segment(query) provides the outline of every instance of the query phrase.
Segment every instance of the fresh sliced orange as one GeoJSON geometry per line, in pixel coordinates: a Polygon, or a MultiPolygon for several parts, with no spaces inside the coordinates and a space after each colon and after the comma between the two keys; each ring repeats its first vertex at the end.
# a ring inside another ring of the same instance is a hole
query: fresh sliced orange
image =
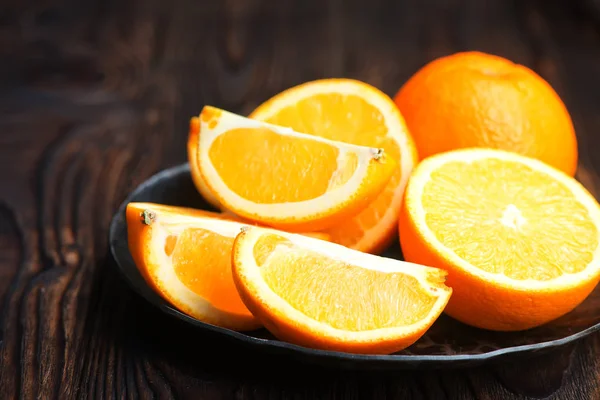
{"type": "Polygon", "coordinates": [[[378,148],[347,144],[297,132],[291,129],[246,118],[226,111],[207,106],[201,111],[197,161],[202,180],[223,206],[237,215],[263,224],[290,231],[315,231],[334,225],[364,209],[385,187],[394,172],[396,163],[386,152],[378,148]]]}
{"type": "Polygon", "coordinates": [[[166,300],[180,311],[204,322],[238,331],[252,330],[261,326],[241,301],[232,279],[231,252],[234,239],[244,225],[238,222],[214,217],[215,213],[208,217],[200,210],[188,209],[144,203],[129,203],[126,210],[129,249],[136,264],[147,283],[166,300]]]}
{"type": "Polygon", "coordinates": [[[261,105],[250,114],[250,118],[288,127],[303,132],[333,140],[384,149],[397,163],[397,168],[384,190],[366,209],[328,229],[332,241],[365,252],[378,253],[391,243],[397,232],[397,222],[406,182],[417,160],[416,146],[405,124],[404,120],[393,101],[385,94],[372,86],[362,82],[350,79],[325,79],[308,82],[283,91],[261,105]]]}
{"type": "Polygon", "coordinates": [[[280,339],[307,347],[356,353],[388,354],[408,347],[424,334],[441,313],[451,294],[451,290],[443,284],[445,275],[444,271],[356,251],[343,246],[298,235],[252,227],[243,230],[233,244],[233,277],[241,297],[246,305],[271,333],[280,339]]]}
{"type": "Polygon", "coordinates": [[[569,312],[584,300],[600,280],[600,207],[592,195],[577,181],[545,163],[514,153],[498,150],[470,149],[452,151],[429,157],[418,165],[409,180],[399,226],[402,250],[406,260],[448,270],[448,285],[453,288],[453,296],[445,310],[449,315],[467,324],[486,329],[504,331],[522,330],[544,324],[569,312]]]}

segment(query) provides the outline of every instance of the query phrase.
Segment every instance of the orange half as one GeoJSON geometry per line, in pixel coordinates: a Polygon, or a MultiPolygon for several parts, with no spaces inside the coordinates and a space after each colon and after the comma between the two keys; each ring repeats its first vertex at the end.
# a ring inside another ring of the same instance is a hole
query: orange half
{"type": "Polygon", "coordinates": [[[511,152],[488,149],[453,150],[429,157],[417,166],[408,184],[399,228],[401,232],[400,240],[404,256],[409,261],[434,266],[448,271],[448,284],[455,291],[445,311],[451,316],[467,324],[486,329],[504,331],[522,330],[538,326],[566,314],[583,301],[596,286],[600,278],[600,207],[592,195],[576,180],[543,162],[511,152]]]}

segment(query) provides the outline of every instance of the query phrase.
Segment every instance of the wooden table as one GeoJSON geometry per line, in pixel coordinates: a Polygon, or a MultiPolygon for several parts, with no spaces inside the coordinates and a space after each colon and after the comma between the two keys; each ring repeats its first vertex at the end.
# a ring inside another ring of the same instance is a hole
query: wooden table
{"type": "Polygon", "coordinates": [[[502,399],[549,396],[554,399],[600,399],[600,334],[541,358],[463,370],[374,373],[299,368],[201,333],[167,317],[138,297],[122,280],[107,252],[107,228],[113,212],[131,189],[158,170],[184,161],[188,119],[207,103],[243,114],[286,87],[316,78],[345,76],[364,80],[393,95],[403,82],[429,59],[461,50],[476,49],[499,54],[534,68],[556,88],[571,111],[579,138],[581,165],[578,177],[592,192],[599,194],[600,158],[596,152],[600,139],[600,24],[594,1],[556,0],[523,1],[345,0],[248,0],[206,1],[190,0],[51,0],[34,2],[5,0],[0,7],[0,322],[0,397],[7,399],[135,398],[248,399],[351,398],[446,399],[502,399]],[[258,367],[258,360],[272,364],[266,368],[258,367]]]}

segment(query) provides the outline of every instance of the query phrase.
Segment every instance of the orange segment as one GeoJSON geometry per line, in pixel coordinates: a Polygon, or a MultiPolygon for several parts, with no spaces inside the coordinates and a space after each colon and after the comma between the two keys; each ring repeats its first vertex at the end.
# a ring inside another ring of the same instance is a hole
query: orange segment
{"type": "Polygon", "coordinates": [[[394,172],[396,162],[380,149],[337,142],[297,132],[290,129],[246,118],[221,110],[206,106],[200,115],[201,133],[198,145],[197,164],[203,181],[223,206],[234,213],[252,221],[290,231],[315,231],[335,224],[365,208],[384,188],[394,172]]]}
{"type": "Polygon", "coordinates": [[[261,105],[250,114],[250,118],[264,121],[328,139],[364,146],[381,148],[399,164],[386,187],[363,211],[327,229],[333,241],[355,249],[367,252],[379,252],[389,244],[396,233],[397,220],[406,181],[417,160],[415,146],[402,117],[391,99],[386,95],[370,85],[350,79],[327,79],[309,82],[289,89],[275,96],[261,105]]]}
{"type": "Polygon", "coordinates": [[[358,252],[336,244],[290,234],[249,227],[235,239],[233,252],[234,280],[245,304],[272,333],[281,339],[309,347],[358,353],[391,353],[403,349],[416,341],[431,325],[442,311],[452,291],[443,284],[445,273],[440,270],[358,252]]]}
{"type": "Polygon", "coordinates": [[[244,225],[238,222],[204,216],[200,209],[187,212],[181,208],[140,203],[129,203],[126,211],[128,230],[128,239],[130,251],[137,266],[147,282],[154,290],[177,309],[201,321],[235,330],[250,330],[260,327],[260,323],[255,319],[242,302],[232,280],[231,253],[233,240],[244,225]]]}
{"type": "Polygon", "coordinates": [[[448,283],[455,291],[446,311],[453,317],[471,325],[494,330],[519,330],[534,327],[559,317],[571,310],[587,297],[600,278],[600,208],[594,198],[575,180],[542,162],[512,153],[496,150],[461,150],[431,157],[425,160],[416,168],[407,188],[406,202],[400,224],[402,250],[407,260],[443,268],[449,272],[448,283]]]}

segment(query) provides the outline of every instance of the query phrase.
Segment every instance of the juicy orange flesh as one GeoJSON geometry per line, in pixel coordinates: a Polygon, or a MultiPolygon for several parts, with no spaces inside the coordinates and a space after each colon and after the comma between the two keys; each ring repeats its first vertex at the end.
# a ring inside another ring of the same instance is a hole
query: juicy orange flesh
{"type": "Polygon", "coordinates": [[[423,289],[416,278],[402,273],[386,273],[359,267],[328,257],[313,251],[298,247],[288,240],[277,235],[265,235],[257,241],[254,250],[254,256],[266,284],[280,297],[286,301],[293,307],[312,319],[328,324],[334,328],[350,331],[363,331],[381,328],[405,326],[419,321],[428,314],[436,300],[423,289]]]}
{"type": "Polygon", "coordinates": [[[580,204],[569,189],[548,175],[520,163],[490,159],[468,163],[456,161],[448,163],[433,173],[423,190],[422,203],[426,213],[426,224],[441,243],[472,265],[488,272],[502,274],[514,279],[550,280],[566,273],[574,273],[584,270],[593,258],[593,253],[598,245],[598,231],[584,206],[580,204]]]}
{"type": "Polygon", "coordinates": [[[292,106],[284,107],[266,121],[277,125],[287,126],[302,132],[358,145],[379,147],[385,140],[387,132],[383,116],[379,110],[357,95],[346,95],[338,93],[322,93],[300,100],[292,106]]]}
{"type": "Polygon", "coordinates": [[[168,236],[165,243],[165,253],[170,255],[174,270],[180,281],[189,289],[209,302],[215,307],[223,311],[235,313],[250,314],[242,302],[234,285],[232,276],[231,253],[233,242],[233,238],[222,236],[214,232],[198,228],[187,228],[177,235],[168,236]]]}
{"type": "Polygon", "coordinates": [[[352,153],[341,153],[337,148],[328,144],[302,138],[279,135],[271,130],[263,128],[238,128],[229,131],[219,136],[213,143],[209,151],[209,156],[213,165],[224,182],[230,189],[242,197],[254,202],[266,204],[305,201],[321,196],[330,190],[347,182],[356,169],[358,162],[356,155],[352,153]]]}
{"type": "MultiPolygon", "coordinates": [[[[334,140],[360,145],[381,148],[400,165],[400,150],[397,142],[387,136],[388,131],[382,112],[359,96],[332,92],[314,95],[299,101],[294,105],[283,108],[264,121],[275,124],[289,127],[295,130],[334,140]]],[[[377,224],[383,214],[388,210],[393,193],[401,179],[401,171],[399,167],[392,176],[385,189],[369,207],[348,221],[327,231],[332,237],[335,242],[348,246],[357,242],[362,236],[364,232],[377,224]]]]}

